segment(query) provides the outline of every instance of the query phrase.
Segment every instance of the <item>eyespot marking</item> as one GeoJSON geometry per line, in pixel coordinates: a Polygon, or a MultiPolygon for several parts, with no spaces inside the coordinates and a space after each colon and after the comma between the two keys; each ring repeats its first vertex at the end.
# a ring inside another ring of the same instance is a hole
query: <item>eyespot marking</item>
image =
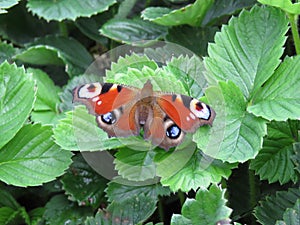
{"type": "Polygon", "coordinates": [[[190,109],[193,114],[200,119],[209,120],[211,115],[211,113],[210,109],[206,104],[202,103],[199,101],[195,99],[193,99],[190,103],[190,109]]]}
{"type": "Polygon", "coordinates": [[[91,83],[93,84],[88,84],[81,86],[78,90],[78,97],[81,98],[88,98],[90,99],[95,97],[99,95],[101,92],[102,87],[100,83],[91,83]]]}

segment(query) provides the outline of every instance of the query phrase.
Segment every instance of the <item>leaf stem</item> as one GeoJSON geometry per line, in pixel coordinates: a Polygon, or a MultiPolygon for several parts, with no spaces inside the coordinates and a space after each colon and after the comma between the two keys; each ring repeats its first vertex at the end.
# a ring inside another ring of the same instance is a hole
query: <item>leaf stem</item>
{"type": "Polygon", "coordinates": [[[164,213],[162,201],[160,198],[158,204],[158,209],[159,217],[160,221],[164,221],[164,213]]]}
{"type": "Polygon", "coordinates": [[[65,37],[68,37],[68,29],[66,23],[64,21],[60,21],[62,22],[59,22],[59,26],[60,34],[65,37]]]}
{"type": "Polygon", "coordinates": [[[178,191],[178,193],[177,194],[180,201],[181,206],[183,206],[183,205],[185,201],[185,196],[183,192],[182,191],[178,191]]]}
{"type": "MultiPolygon", "coordinates": [[[[249,203],[252,210],[255,206],[256,206],[257,202],[258,189],[256,185],[256,180],[255,173],[254,171],[249,169],[248,171],[249,187],[250,196],[249,203]]],[[[251,224],[256,224],[255,219],[251,219],[251,224]]]]}
{"type": "Polygon", "coordinates": [[[298,55],[300,54],[300,41],[298,27],[297,28],[298,15],[289,13],[287,13],[290,25],[291,25],[292,34],[295,46],[297,56],[298,55]]]}

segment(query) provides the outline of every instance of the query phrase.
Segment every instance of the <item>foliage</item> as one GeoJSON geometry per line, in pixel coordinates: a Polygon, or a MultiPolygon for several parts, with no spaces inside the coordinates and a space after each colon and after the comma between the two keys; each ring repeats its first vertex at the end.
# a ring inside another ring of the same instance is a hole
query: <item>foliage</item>
{"type": "Polygon", "coordinates": [[[259,0],[260,5],[253,0],[195,0],[172,0],[158,1],[114,0],[78,1],[0,0],[0,214],[0,224],[10,225],[75,224],[230,224],[299,224],[300,193],[299,189],[300,157],[299,124],[300,114],[300,40],[296,21],[300,13],[298,4],[288,0],[259,0]],[[140,136],[123,138],[110,137],[98,127],[94,117],[84,106],[72,104],[72,91],[76,86],[93,82],[107,82],[120,83],[141,88],[149,78],[152,82],[154,90],[178,93],[197,98],[211,106],[216,112],[216,117],[212,126],[203,126],[193,134],[188,134],[180,145],[167,151],[154,146],[140,136]],[[158,41],[169,41],[175,44],[158,41]]]}

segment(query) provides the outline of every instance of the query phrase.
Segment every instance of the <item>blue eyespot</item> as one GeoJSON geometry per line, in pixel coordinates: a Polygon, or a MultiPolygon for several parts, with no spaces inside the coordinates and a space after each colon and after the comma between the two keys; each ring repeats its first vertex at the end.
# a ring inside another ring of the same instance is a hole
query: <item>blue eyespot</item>
{"type": "Polygon", "coordinates": [[[171,126],[167,128],[166,133],[167,136],[171,139],[176,139],[180,136],[181,132],[181,129],[175,124],[171,125],[171,126]]]}
{"type": "Polygon", "coordinates": [[[109,124],[114,124],[116,121],[116,117],[114,113],[115,112],[108,112],[108,113],[101,115],[101,119],[104,123],[109,124]]]}

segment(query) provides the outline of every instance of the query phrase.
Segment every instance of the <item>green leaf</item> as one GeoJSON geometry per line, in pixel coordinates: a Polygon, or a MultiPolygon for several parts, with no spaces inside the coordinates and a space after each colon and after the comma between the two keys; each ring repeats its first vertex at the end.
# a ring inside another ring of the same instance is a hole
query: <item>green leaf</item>
{"type": "Polygon", "coordinates": [[[164,69],[168,71],[173,75],[179,80],[180,80],[184,88],[187,92],[188,95],[195,98],[200,98],[204,93],[204,89],[205,89],[207,85],[207,81],[205,78],[205,68],[203,62],[200,58],[195,55],[191,56],[193,57],[184,56],[180,56],[177,58],[173,57],[171,61],[167,63],[167,65],[164,69]]]}
{"type": "Polygon", "coordinates": [[[283,217],[283,221],[278,221],[277,220],[276,225],[283,225],[287,224],[292,225],[296,225],[300,224],[300,200],[299,198],[293,208],[289,208],[284,212],[283,217]]]}
{"type": "Polygon", "coordinates": [[[298,143],[295,143],[293,147],[294,149],[294,155],[291,157],[293,162],[295,166],[295,170],[299,173],[297,174],[300,174],[300,142],[296,142],[298,143]]]}
{"type": "Polygon", "coordinates": [[[207,11],[211,6],[214,2],[211,0],[197,0],[192,4],[190,4],[184,7],[174,10],[168,8],[156,7],[147,7],[142,13],[142,18],[156,23],[161,25],[168,26],[175,26],[179,25],[186,24],[193,26],[200,26],[205,15],[207,11]]]}
{"type": "Polygon", "coordinates": [[[72,111],[66,113],[66,118],[60,120],[58,124],[54,130],[54,134],[55,142],[59,145],[65,150],[78,151],[94,151],[112,149],[124,146],[124,144],[117,138],[108,138],[107,134],[97,126],[95,116],[88,114],[87,109],[83,106],[78,106],[72,111]]]}
{"type": "Polygon", "coordinates": [[[269,79],[254,97],[253,101],[253,105],[249,106],[248,111],[258,116],[261,116],[269,120],[275,120],[284,121],[288,119],[298,119],[300,116],[300,91],[299,87],[300,83],[300,75],[298,71],[300,70],[300,56],[292,58],[286,57],[284,61],[275,72],[273,76],[269,79]]]}
{"type": "Polygon", "coordinates": [[[32,73],[33,77],[33,78],[36,82],[37,88],[37,93],[36,100],[34,106],[34,114],[31,115],[31,119],[36,122],[38,121],[42,123],[43,124],[50,124],[57,115],[58,114],[57,105],[58,105],[60,101],[58,93],[60,92],[60,88],[59,87],[54,85],[54,82],[50,79],[48,75],[42,71],[37,69],[30,69],[30,67],[27,71],[28,73],[32,73]],[[40,117],[39,121],[35,118],[40,117]]]}
{"type": "Polygon", "coordinates": [[[203,26],[207,26],[208,24],[212,24],[217,19],[222,17],[226,15],[231,15],[237,11],[247,7],[253,6],[256,2],[256,0],[215,0],[213,5],[212,6],[207,12],[203,20],[202,25],[203,26]]]}
{"type": "Polygon", "coordinates": [[[183,221],[185,224],[198,224],[196,225],[218,224],[219,221],[224,220],[228,220],[232,210],[225,205],[227,200],[224,197],[225,191],[214,185],[212,185],[209,190],[203,189],[199,189],[196,195],[195,199],[187,198],[182,208],[182,215],[176,215],[176,217],[172,216],[171,225],[181,225],[183,221]]]}
{"type": "Polygon", "coordinates": [[[19,4],[17,3],[21,0],[0,0],[0,9],[7,9],[12,7],[17,4],[19,4]]]}
{"type": "Polygon", "coordinates": [[[280,191],[276,192],[276,195],[271,196],[267,196],[265,200],[260,202],[259,206],[255,207],[254,214],[258,221],[262,224],[275,224],[277,220],[281,220],[286,209],[287,208],[292,208],[300,197],[300,192],[299,188],[296,188],[292,189],[292,188],[287,191],[280,191]]]}
{"type": "Polygon", "coordinates": [[[30,211],[29,213],[31,224],[32,225],[37,225],[41,224],[45,210],[45,208],[43,207],[38,207],[40,208],[36,208],[30,211]]]}
{"type": "Polygon", "coordinates": [[[79,154],[73,158],[73,163],[70,167],[66,174],[62,177],[61,181],[63,184],[63,188],[70,197],[68,198],[77,202],[79,206],[91,206],[95,208],[99,207],[100,203],[104,196],[104,190],[106,187],[107,180],[99,175],[97,172],[95,172],[79,154]]]}
{"type": "Polygon", "coordinates": [[[100,33],[106,37],[122,43],[134,45],[138,46],[142,46],[154,40],[156,40],[166,35],[167,29],[166,27],[161,26],[139,19],[133,19],[135,20],[127,19],[112,19],[103,25],[101,29],[100,28],[100,33]]]}
{"type": "Polygon", "coordinates": [[[52,136],[52,131],[50,126],[33,125],[29,124],[23,127],[8,144],[5,145],[0,151],[0,179],[5,183],[23,187],[40,185],[43,183],[48,182],[63,174],[65,169],[67,168],[71,162],[71,157],[72,153],[62,150],[55,144],[51,138],[52,136]]]}
{"type": "Polygon", "coordinates": [[[4,189],[0,189],[0,207],[2,207],[6,206],[15,210],[18,210],[16,209],[20,208],[20,205],[19,204],[15,199],[9,192],[4,189]]]}
{"type": "Polygon", "coordinates": [[[12,57],[16,54],[16,51],[12,45],[2,42],[0,44],[0,64],[1,64],[6,60],[10,61],[12,57]]]}
{"type": "Polygon", "coordinates": [[[167,37],[166,38],[167,41],[175,43],[185,47],[194,52],[195,54],[203,56],[207,55],[207,47],[209,42],[213,42],[215,34],[218,29],[217,27],[212,27],[202,28],[186,26],[174,26],[176,27],[169,28],[167,37]]]}
{"type": "Polygon", "coordinates": [[[290,0],[258,0],[260,3],[273,6],[278,7],[283,10],[287,12],[292,14],[296,14],[299,15],[300,13],[300,3],[294,3],[290,0]]]}
{"type": "MultiPolygon", "coordinates": [[[[283,52],[283,45],[286,39],[284,35],[288,29],[288,22],[284,13],[276,8],[255,6],[250,12],[244,11],[240,14],[238,18],[234,18],[230,20],[229,25],[223,26],[221,32],[216,34],[215,39],[215,44],[210,44],[208,48],[208,53],[209,57],[205,58],[205,63],[207,68],[215,79],[224,81],[231,80],[241,89],[243,94],[247,100],[251,99],[258,90],[272,75],[280,62],[280,58],[283,52]]],[[[215,83],[210,77],[210,83],[215,83]]]]}
{"type": "Polygon", "coordinates": [[[211,128],[207,127],[200,128],[194,135],[193,138],[200,149],[202,149],[205,154],[211,157],[232,163],[237,162],[244,162],[251,158],[255,158],[262,146],[263,141],[263,137],[266,133],[266,122],[264,119],[258,118],[247,112],[246,109],[247,104],[241,91],[235,84],[229,81],[228,83],[223,82],[219,82],[219,87],[209,87],[206,91],[206,96],[210,105],[216,112],[216,118],[211,128]]]}
{"type": "Polygon", "coordinates": [[[268,125],[268,136],[264,138],[263,147],[255,159],[251,161],[250,168],[254,170],[259,175],[261,180],[267,179],[271,183],[278,181],[282,184],[286,183],[291,181],[295,183],[297,180],[297,176],[291,157],[294,153],[293,146],[296,140],[294,138],[300,128],[300,123],[297,121],[289,121],[287,122],[273,122],[268,125]]]}
{"type": "Polygon", "coordinates": [[[87,225],[111,225],[112,223],[112,219],[107,216],[106,212],[105,212],[101,210],[100,210],[96,213],[95,217],[87,217],[87,218],[84,224],[87,225]]]}
{"type": "MultiPolygon", "coordinates": [[[[178,172],[171,176],[163,176],[162,174],[161,183],[165,186],[169,186],[172,191],[176,191],[180,190],[184,192],[187,192],[191,190],[196,190],[199,188],[207,188],[212,183],[216,184],[220,182],[222,178],[227,178],[231,175],[231,170],[234,166],[227,163],[223,163],[219,160],[215,160],[205,155],[199,151],[193,155],[183,168],[179,168],[178,172]]],[[[174,162],[169,162],[171,166],[173,164],[177,165],[176,161],[174,162]]],[[[160,171],[160,164],[158,164],[158,171],[160,171]]],[[[164,169],[167,170],[167,168],[164,169]]]]}
{"type": "MultiPolygon", "coordinates": [[[[116,158],[114,162],[118,171],[118,174],[125,178],[129,180],[138,181],[145,181],[145,180],[154,178],[156,175],[156,166],[153,161],[153,158],[155,154],[152,150],[146,151],[138,151],[127,148],[122,148],[120,149],[119,149],[115,156],[116,158]]],[[[150,150],[151,146],[149,146],[150,150]]],[[[141,149],[143,149],[142,146],[141,149]]]]}
{"type": "Polygon", "coordinates": [[[33,107],[34,99],[35,99],[34,82],[29,75],[25,73],[24,68],[17,68],[15,64],[11,65],[5,62],[0,65],[0,134],[1,132],[0,141],[0,148],[4,146],[21,128],[24,123],[27,119],[33,107]]]}
{"type": "Polygon", "coordinates": [[[0,210],[0,224],[5,225],[6,225],[13,221],[19,216],[19,212],[14,210],[14,209],[7,207],[1,207],[0,210]]]}
{"type": "Polygon", "coordinates": [[[158,66],[155,61],[148,59],[147,54],[145,55],[139,55],[134,53],[130,55],[126,54],[124,57],[120,56],[119,56],[116,62],[112,62],[111,64],[111,68],[110,69],[106,71],[106,80],[116,79],[116,74],[127,74],[129,69],[133,69],[142,70],[145,66],[152,69],[153,70],[157,70],[158,66]]]}
{"type": "Polygon", "coordinates": [[[79,18],[75,21],[75,25],[79,28],[81,32],[91,39],[101,43],[101,44],[106,45],[108,44],[108,40],[107,38],[102,36],[99,34],[99,30],[103,25],[105,23],[110,19],[112,18],[112,12],[108,11],[100,14],[98,14],[89,18],[79,18]]]}
{"type": "Polygon", "coordinates": [[[66,197],[63,195],[57,195],[53,197],[52,197],[48,203],[46,205],[45,210],[44,217],[46,220],[46,224],[64,224],[79,225],[83,224],[84,220],[85,220],[86,216],[91,216],[92,212],[92,209],[88,207],[81,207],[77,206],[73,203],[68,201],[66,197]]]}
{"type": "MultiPolygon", "coordinates": [[[[44,20],[42,20],[32,15],[25,7],[26,1],[20,1],[18,5],[16,5],[8,10],[8,13],[0,14],[0,33],[1,37],[6,39],[13,43],[19,45],[17,46],[22,46],[26,43],[33,41],[35,38],[44,36],[48,34],[54,34],[59,32],[58,25],[57,23],[48,23],[44,20]]],[[[3,0],[6,2],[8,0],[3,0]]]]}
{"type": "Polygon", "coordinates": [[[130,224],[139,224],[143,222],[147,219],[152,215],[156,208],[156,205],[157,199],[150,196],[147,196],[142,193],[142,194],[137,195],[133,196],[128,196],[128,198],[124,201],[120,202],[114,201],[108,206],[105,212],[105,215],[113,221],[116,221],[116,219],[121,222],[121,224],[125,223],[130,224]]]}
{"type": "Polygon", "coordinates": [[[164,187],[159,183],[149,185],[133,186],[126,185],[118,183],[114,181],[111,181],[108,185],[107,189],[105,190],[107,194],[108,200],[108,201],[113,202],[113,201],[120,202],[126,201],[129,195],[130,196],[137,196],[143,193],[146,196],[150,196],[155,199],[156,198],[158,198],[158,196],[165,196],[170,194],[170,190],[168,188],[164,187]]]}
{"type": "Polygon", "coordinates": [[[112,5],[118,1],[114,0],[99,0],[95,1],[91,0],[88,0],[83,3],[82,1],[78,0],[66,0],[48,1],[46,2],[38,0],[29,0],[27,4],[28,9],[34,14],[38,15],[38,16],[43,18],[48,21],[51,20],[61,21],[67,19],[74,20],[79,17],[89,17],[98,13],[105,11],[112,5]]]}
{"type": "Polygon", "coordinates": [[[49,65],[47,64],[56,65],[65,65],[65,69],[67,73],[71,76],[82,74],[88,67],[92,63],[93,59],[92,57],[83,45],[76,40],[72,38],[59,36],[47,36],[43,38],[39,38],[27,45],[27,49],[22,52],[16,56],[16,58],[26,63],[37,65],[49,65]]]}

